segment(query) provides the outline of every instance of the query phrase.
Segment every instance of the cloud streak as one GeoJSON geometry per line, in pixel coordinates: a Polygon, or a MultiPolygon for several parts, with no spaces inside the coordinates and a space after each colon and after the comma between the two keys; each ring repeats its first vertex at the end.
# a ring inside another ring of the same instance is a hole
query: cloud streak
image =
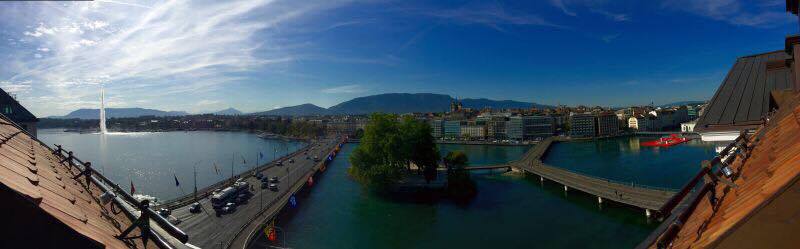
{"type": "Polygon", "coordinates": [[[765,28],[769,28],[794,21],[794,18],[789,14],[783,11],[778,11],[774,6],[774,1],[758,4],[751,6],[739,0],[668,0],[661,3],[662,8],[678,11],[682,11],[709,18],[715,20],[727,22],[733,25],[765,28]]]}
{"type": "Polygon", "coordinates": [[[349,85],[345,85],[331,88],[325,89],[322,90],[323,93],[334,94],[345,94],[362,93],[366,91],[361,85],[356,84],[353,84],[349,85]]]}
{"type": "Polygon", "coordinates": [[[286,23],[332,4],[308,4],[294,7],[291,3],[268,0],[214,1],[202,3],[191,1],[177,1],[157,2],[151,6],[116,1],[28,4],[12,11],[0,11],[0,19],[14,21],[3,26],[22,27],[17,31],[22,45],[31,49],[12,49],[8,70],[0,70],[0,80],[7,82],[32,82],[25,97],[27,104],[35,113],[52,114],[95,103],[99,84],[107,85],[109,95],[125,90],[128,98],[145,95],[171,95],[212,91],[224,85],[242,79],[239,74],[276,64],[291,62],[295,56],[290,51],[269,49],[275,46],[282,46],[271,30],[286,23]],[[64,103],[52,103],[50,99],[41,96],[54,96],[64,103]],[[148,87],[141,89],[134,87],[144,82],[148,87]],[[15,18],[15,14],[34,17],[32,18],[15,18]]]}

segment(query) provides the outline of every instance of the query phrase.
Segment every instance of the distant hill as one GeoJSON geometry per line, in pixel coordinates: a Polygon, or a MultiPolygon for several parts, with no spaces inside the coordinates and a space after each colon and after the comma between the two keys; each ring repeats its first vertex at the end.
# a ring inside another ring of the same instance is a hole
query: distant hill
{"type": "Polygon", "coordinates": [[[670,103],[662,105],[658,106],[660,107],[668,107],[677,106],[694,105],[698,105],[703,104],[707,101],[681,101],[679,102],[670,103]]]}
{"type": "MultiPolygon", "coordinates": [[[[281,108],[263,112],[251,113],[255,115],[272,115],[295,116],[338,114],[367,114],[375,112],[396,113],[400,114],[405,113],[444,112],[449,111],[450,102],[456,100],[449,95],[428,93],[388,93],[355,98],[351,100],[340,103],[327,109],[310,104],[306,104],[281,108]]],[[[461,102],[465,108],[474,108],[478,109],[487,107],[495,109],[543,107],[551,107],[546,105],[508,100],[497,101],[484,98],[476,99],[462,99],[461,102]]]]}
{"type": "Polygon", "coordinates": [[[262,115],[285,116],[302,116],[319,115],[323,115],[330,114],[330,110],[308,103],[304,104],[293,106],[279,108],[267,111],[252,113],[249,115],[262,115]]]}
{"type": "Polygon", "coordinates": [[[213,113],[213,114],[218,115],[240,115],[244,114],[240,111],[236,109],[232,108],[226,108],[228,109],[221,110],[213,113]]]}
{"type": "Polygon", "coordinates": [[[329,108],[332,113],[339,114],[366,114],[375,112],[398,113],[427,112],[443,112],[449,110],[449,105],[453,99],[449,95],[426,93],[411,94],[407,93],[390,93],[361,97],[340,103],[329,108]]]}
{"type": "MultiPolygon", "coordinates": [[[[152,109],[138,108],[106,108],[106,118],[125,118],[129,117],[152,116],[181,116],[188,115],[188,112],[178,111],[164,111],[152,109]]],[[[49,118],[78,119],[99,119],[99,109],[78,109],[64,116],[54,116],[49,118]]]]}

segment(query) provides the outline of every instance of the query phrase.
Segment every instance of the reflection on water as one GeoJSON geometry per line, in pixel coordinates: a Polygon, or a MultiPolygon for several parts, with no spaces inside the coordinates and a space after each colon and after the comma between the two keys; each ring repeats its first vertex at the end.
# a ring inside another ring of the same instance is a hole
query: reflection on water
{"type": "Polygon", "coordinates": [[[50,145],[61,144],[65,149],[75,151],[75,155],[83,160],[89,161],[105,175],[118,184],[127,188],[132,180],[138,192],[151,195],[164,199],[169,199],[193,192],[193,166],[197,167],[197,183],[199,189],[251,168],[257,164],[269,161],[286,153],[290,153],[302,147],[304,143],[278,140],[266,140],[259,138],[253,134],[237,132],[212,132],[204,131],[182,132],[142,132],[128,133],[112,132],[104,134],[94,133],[72,133],[54,129],[44,129],[39,131],[39,139],[50,145]],[[174,177],[178,177],[180,185],[176,187],[174,177]],[[257,158],[259,151],[263,154],[263,158],[257,158]]]}
{"type": "Polygon", "coordinates": [[[671,147],[645,147],[640,145],[641,142],[658,139],[658,137],[619,137],[584,141],[562,142],[556,143],[551,147],[544,160],[548,164],[599,177],[615,180],[660,187],[679,188],[699,170],[700,161],[715,157],[714,144],[703,142],[697,139],[671,147]]]}

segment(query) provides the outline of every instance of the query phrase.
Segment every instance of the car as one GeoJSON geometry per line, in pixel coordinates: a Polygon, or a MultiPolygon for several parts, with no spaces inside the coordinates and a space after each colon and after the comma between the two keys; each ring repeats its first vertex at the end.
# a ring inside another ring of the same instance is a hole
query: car
{"type": "Polygon", "coordinates": [[[283,164],[283,162],[281,161],[279,161],[275,164],[278,166],[282,166],[283,164]]]}
{"type": "Polygon", "coordinates": [[[262,182],[261,186],[260,184],[261,188],[262,189],[267,189],[269,184],[266,182],[262,182]]]}
{"type": "Polygon", "coordinates": [[[225,213],[232,213],[236,211],[236,204],[232,202],[228,202],[222,209],[222,212],[225,213]]]}
{"type": "Polygon", "coordinates": [[[201,212],[201,207],[200,203],[196,202],[190,205],[189,211],[192,213],[197,213],[201,212]]]}
{"type": "Polygon", "coordinates": [[[272,184],[269,184],[269,189],[273,191],[277,191],[278,189],[278,185],[274,183],[270,183],[272,184]]]}
{"type": "Polygon", "coordinates": [[[257,179],[261,179],[265,176],[260,172],[259,172],[255,174],[255,176],[257,179]]]}
{"type": "Polygon", "coordinates": [[[278,183],[279,181],[278,177],[274,176],[270,178],[269,177],[269,182],[272,183],[278,183]]]}
{"type": "Polygon", "coordinates": [[[165,208],[162,208],[158,210],[158,214],[163,217],[166,218],[171,214],[171,211],[169,209],[165,208]]]}
{"type": "Polygon", "coordinates": [[[291,159],[290,158],[289,163],[294,163],[294,161],[295,160],[291,159]]]}

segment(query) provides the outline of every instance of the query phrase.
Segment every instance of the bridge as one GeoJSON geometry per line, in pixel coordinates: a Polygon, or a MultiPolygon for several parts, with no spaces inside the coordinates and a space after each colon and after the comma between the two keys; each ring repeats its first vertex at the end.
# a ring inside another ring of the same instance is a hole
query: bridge
{"type": "MultiPolygon", "coordinates": [[[[177,226],[189,235],[189,244],[203,248],[244,248],[252,238],[266,223],[286,206],[291,196],[308,184],[309,178],[324,170],[328,162],[328,155],[335,155],[343,140],[335,139],[325,139],[317,141],[313,141],[306,147],[279,159],[283,161],[283,166],[279,166],[273,163],[257,168],[256,172],[260,172],[266,177],[277,177],[279,181],[277,190],[272,190],[261,188],[261,182],[253,176],[255,172],[249,171],[240,175],[242,180],[248,182],[253,188],[253,196],[246,202],[238,205],[232,213],[217,215],[206,191],[200,191],[197,201],[201,207],[201,211],[197,213],[190,212],[188,204],[194,201],[194,196],[181,197],[160,206],[172,209],[172,216],[179,220],[177,226]],[[315,157],[319,157],[320,161],[311,160],[315,157]]],[[[217,183],[210,188],[225,187],[227,183],[217,183]]]]}
{"type": "Polygon", "coordinates": [[[574,189],[597,197],[599,203],[608,200],[644,209],[647,216],[651,216],[651,210],[658,210],[675,194],[674,190],[641,185],[600,178],[545,164],[541,159],[546,153],[553,142],[562,140],[562,138],[552,137],[544,140],[530,150],[519,160],[500,165],[485,166],[482,168],[495,168],[512,167],[522,171],[540,176],[540,181],[548,180],[559,183],[564,186],[564,190],[574,189]]]}

